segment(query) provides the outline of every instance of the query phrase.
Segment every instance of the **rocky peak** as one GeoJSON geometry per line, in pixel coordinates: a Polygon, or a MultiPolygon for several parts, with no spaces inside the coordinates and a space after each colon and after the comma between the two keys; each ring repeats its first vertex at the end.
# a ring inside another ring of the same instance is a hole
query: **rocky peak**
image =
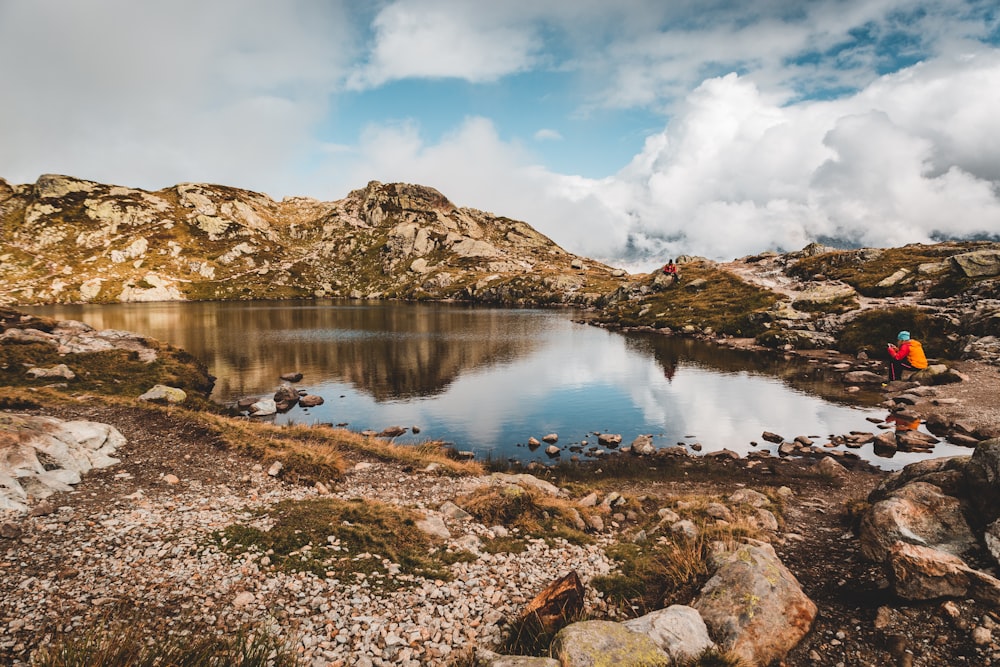
{"type": "Polygon", "coordinates": [[[611,268],[570,255],[528,225],[472,209],[458,208],[439,191],[422,185],[372,182],[335,202],[289,197],[277,203],[265,194],[215,184],[183,183],[155,192],[48,174],[31,186],[0,185],[0,253],[6,269],[0,277],[0,305],[64,302],[118,302],[151,300],[342,297],[448,299],[520,304],[593,302],[612,278],[611,268]],[[588,288],[587,274],[600,285],[588,288]],[[544,257],[544,271],[536,268],[544,257]]]}

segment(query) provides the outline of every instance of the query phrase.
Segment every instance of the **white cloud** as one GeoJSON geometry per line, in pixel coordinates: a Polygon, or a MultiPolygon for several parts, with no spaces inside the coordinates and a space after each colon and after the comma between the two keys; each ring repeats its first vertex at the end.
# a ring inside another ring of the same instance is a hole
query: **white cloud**
{"type": "Polygon", "coordinates": [[[556,130],[545,128],[535,131],[534,138],[538,141],[556,141],[563,140],[563,136],[556,130]]]}
{"type": "Polygon", "coordinates": [[[474,82],[494,81],[503,76],[528,69],[534,62],[542,45],[530,23],[506,17],[507,22],[494,22],[495,9],[479,3],[429,2],[417,0],[396,2],[383,7],[374,20],[375,40],[368,62],[348,79],[348,87],[358,89],[376,87],[389,81],[408,78],[459,78],[474,82]]]}
{"type": "Polygon", "coordinates": [[[17,64],[4,69],[4,103],[0,105],[0,173],[15,182],[32,182],[41,173],[54,172],[141,187],[161,187],[182,181],[207,180],[270,191],[282,180],[273,174],[290,172],[287,166],[327,110],[327,99],[352,54],[350,24],[335,2],[318,7],[308,1],[278,4],[263,0],[177,1],[164,4],[101,0],[82,3],[41,0],[28,3],[3,3],[0,7],[0,61],[17,64]]]}
{"type": "Polygon", "coordinates": [[[1000,78],[1000,54],[993,53],[956,61],[928,63],[882,79],[855,96],[838,101],[780,105],[762,95],[750,81],[732,75],[708,81],[691,94],[679,114],[613,182],[620,187],[610,192],[606,183],[593,183],[593,193],[613,209],[630,206],[636,213],[628,228],[636,245],[664,256],[689,253],[724,259],[768,248],[796,249],[818,237],[835,237],[878,246],[931,241],[936,233],[963,235],[1000,232],[1000,208],[995,170],[1000,160],[1000,119],[988,110],[996,109],[1000,78]],[[621,185],[626,188],[628,201],[622,199],[621,185]]]}

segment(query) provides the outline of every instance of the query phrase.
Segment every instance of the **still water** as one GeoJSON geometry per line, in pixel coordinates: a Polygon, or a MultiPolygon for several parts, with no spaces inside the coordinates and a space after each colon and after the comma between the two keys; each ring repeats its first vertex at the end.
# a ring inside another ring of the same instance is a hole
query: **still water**
{"type": "MultiPolygon", "coordinates": [[[[356,431],[417,426],[420,434],[406,433],[395,442],[446,441],[481,458],[551,461],[543,449],[528,449],[527,440],[555,433],[565,459],[570,445],[596,446],[596,433],[620,433],[626,445],[639,434],[653,434],[656,447],[700,444],[703,453],[725,448],[741,454],[777,447],[760,439],[766,429],[789,439],[805,434],[821,446],[832,435],[857,431],[878,432],[869,418],[885,419],[889,413],[875,406],[878,394],[848,396],[841,385],[818,368],[772,356],[725,349],[701,342],[650,334],[621,334],[573,322],[573,311],[487,308],[459,305],[329,301],[267,301],[48,306],[29,310],[61,319],[78,319],[96,328],[128,330],[179,346],[203,361],[217,379],[212,399],[228,405],[240,397],[273,395],[283,373],[302,372],[303,378],[295,387],[323,397],[325,404],[308,410],[298,407],[272,418],[278,423],[338,423],[356,431]]],[[[928,455],[898,453],[890,459],[875,456],[870,444],[851,451],[889,471],[928,455]]],[[[940,442],[932,456],[966,455],[972,450],[940,442]]]]}

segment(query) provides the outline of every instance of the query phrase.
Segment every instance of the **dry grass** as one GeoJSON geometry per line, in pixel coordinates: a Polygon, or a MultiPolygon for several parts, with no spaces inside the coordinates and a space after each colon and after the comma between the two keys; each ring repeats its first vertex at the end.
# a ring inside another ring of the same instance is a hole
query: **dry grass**
{"type": "Polygon", "coordinates": [[[435,463],[441,473],[454,476],[482,474],[482,468],[477,462],[457,460],[451,457],[448,450],[439,444],[430,442],[422,445],[396,445],[383,438],[365,436],[351,431],[316,425],[294,425],[284,426],[238,418],[199,413],[193,418],[212,424],[231,447],[265,463],[280,461],[285,467],[316,478],[310,468],[316,466],[338,478],[346,468],[345,457],[364,457],[399,463],[403,465],[425,468],[435,463]]]}
{"type": "MultiPolygon", "coordinates": [[[[183,419],[204,429],[208,439],[214,440],[219,447],[240,453],[267,466],[281,461],[283,478],[302,483],[324,482],[340,478],[350,465],[348,459],[372,458],[405,466],[425,468],[435,463],[439,474],[458,476],[483,474],[483,468],[478,462],[453,459],[446,447],[431,442],[420,445],[397,445],[381,438],[364,436],[347,430],[303,425],[282,426],[177,406],[167,406],[114,396],[100,396],[101,403],[123,409],[166,412],[174,416],[182,415],[183,419]]],[[[0,396],[0,409],[15,410],[36,410],[48,405],[73,405],[86,395],[74,397],[56,389],[48,388],[33,389],[7,387],[0,396]]]]}
{"type": "Polygon", "coordinates": [[[233,633],[219,634],[205,634],[203,630],[180,634],[164,635],[159,629],[150,627],[142,619],[120,618],[106,621],[79,634],[57,636],[36,653],[30,663],[31,667],[296,667],[301,664],[294,650],[285,642],[270,632],[244,628],[233,633]]]}
{"type": "Polygon", "coordinates": [[[586,514],[599,511],[594,508],[581,508],[571,501],[553,497],[533,488],[526,488],[516,484],[485,486],[456,499],[456,503],[486,526],[502,525],[523,535],[545,538],[561,538],[575,544],[584,544],[592,541],[584,532],[580,523],[586,514]]]}
{"type": "Polygon", "coordinates": [[[670,533],[670,526],[659,520],[650,520],[643,528],[648,538],[641,542],[620,542],[608,548],[608,555],[619,564],[619,573],[595,578],[592,584],[627,615],[639,615],[676,603],[685,604],[709,577],[709,556],[715,545],[722,544],[731,549],[747,538],[761,538],[760,530],[740,508],[730,508],[734,516],[732,521],[722,522],[710,517],[705,511],[708,504],[719,500],[704,496],[677,499],[685,509],[678,512],[682,519],[690,520],[697,527],[696,536],[691,538],[681,533],[670,533]]]}

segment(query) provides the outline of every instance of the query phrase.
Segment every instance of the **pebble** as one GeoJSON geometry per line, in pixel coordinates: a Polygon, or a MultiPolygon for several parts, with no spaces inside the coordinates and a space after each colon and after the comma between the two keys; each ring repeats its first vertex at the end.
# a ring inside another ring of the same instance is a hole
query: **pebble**
{"type": "MultiPolygon", "coordinates": [[[[294,639],[304,664],[386,665],[442,663],[451,653],[474,644],[487,648],[500,646],[502,625],[550,582],[575,569],[585,582],[614,570],[601,542],[581,547],[560,541],[529,540],[523,553],[484,553],[475,561],[452,564],[453,581],[414,580],[412,588],[384,592],[361,577],[350,581],[272,570],[268,554],[250,553],[231,557],[218,549],[211,535],[233,523],[253,523],[256,510],[281,501],[317,497],[317,488],[283,484],[267,470],[249,476],[249,488],[207,482],[157,486],[136,494],[135,482],[117,479],[125,488],[117,501],[95,509],[75,508],[70,522],[60,513],[22,519],[24,535],[45,536],[44,550],[18,540],[0,541],[0,567],[5,567],[6,579],[0,582],[0,605],[9,619],[0,649],[0,663],[28,667],[31,650],[41,642],[36,630],[49,625],[51,609],[62,609],[70,631],[93,627],[114,604],[141,600],[144,607],[183,608],[186,617],[206,626],[231,631],[243,625],[265,625],[294,639]],[[18,570],[34,575],[17,577],[18,570]]],[[[402,480],[380,464],[357,467],[328,494],[345,499],[362,497],[422,508],[428,515],[447,524],[453,535],[448,543],[488,541],[506,529],[450,519],[434,510],[485,480],[472,479],[446,480],[418,473],[402,480]]],[[[591,586],[586,605],[597,612],[611,612],[591,586]]]]}

